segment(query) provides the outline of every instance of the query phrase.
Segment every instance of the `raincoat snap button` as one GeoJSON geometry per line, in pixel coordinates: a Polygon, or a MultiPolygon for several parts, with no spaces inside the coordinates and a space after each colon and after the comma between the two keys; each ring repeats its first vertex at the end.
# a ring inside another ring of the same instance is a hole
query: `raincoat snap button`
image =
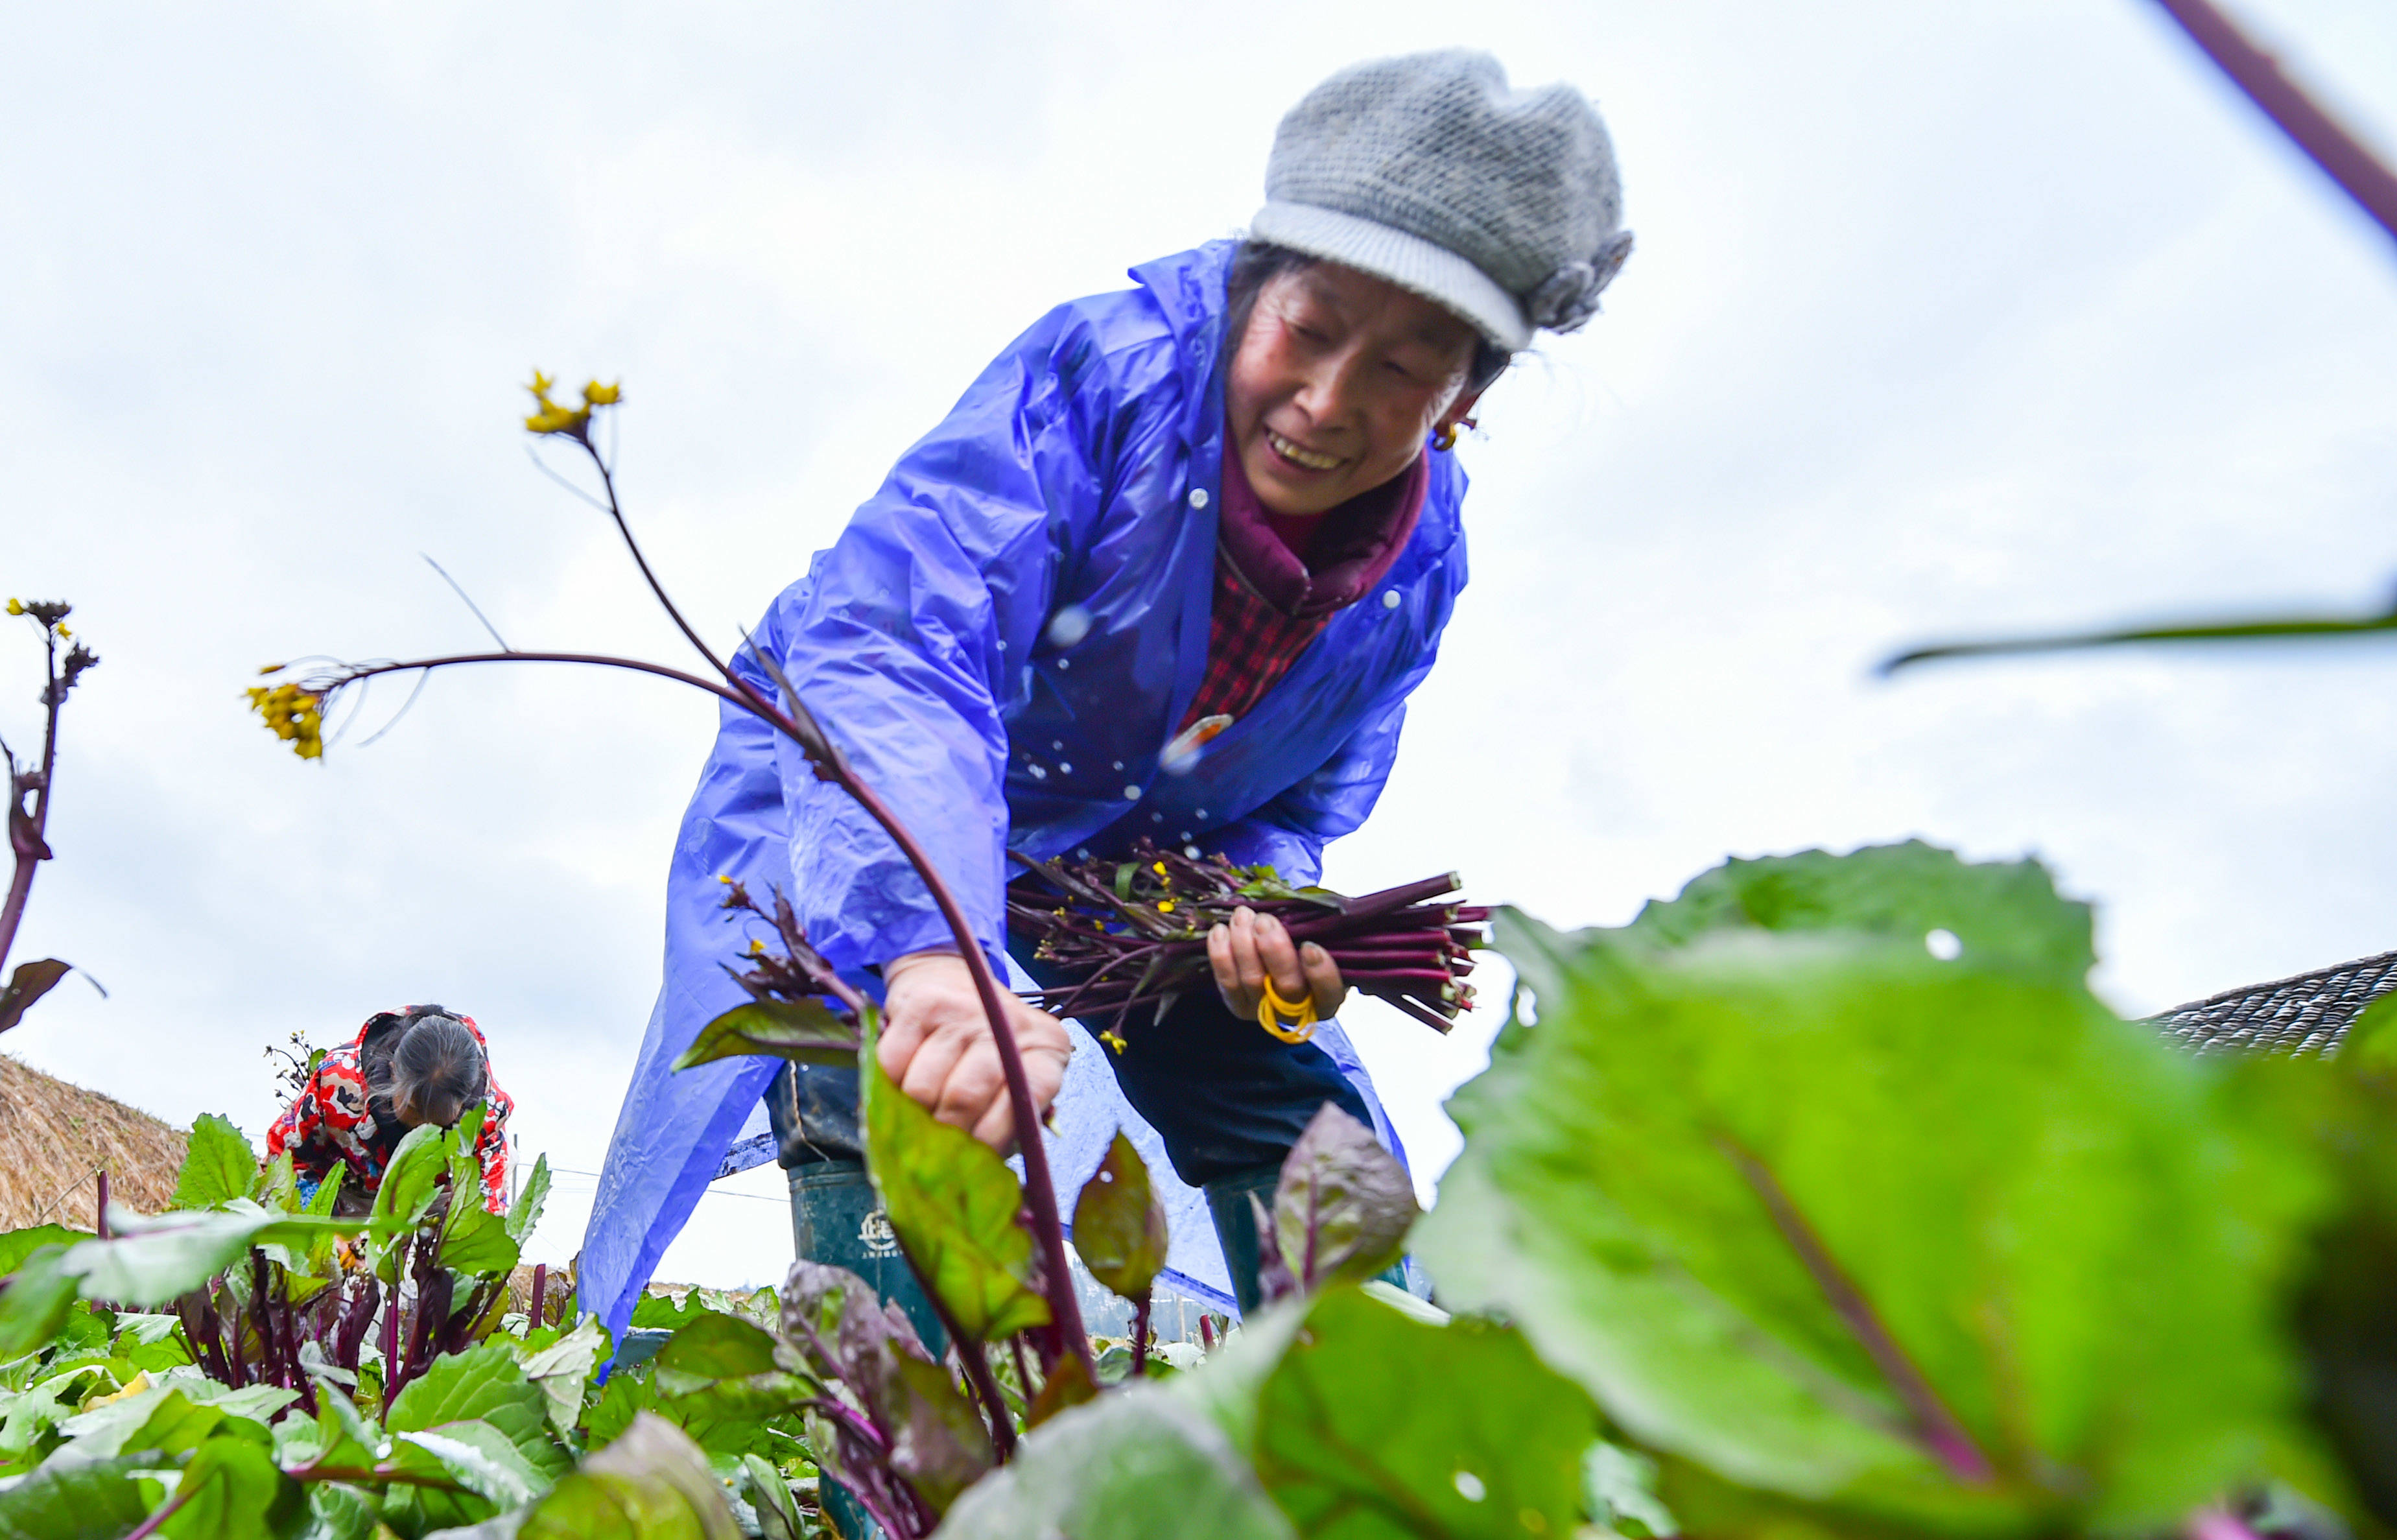
{"type": "Polygon", "coordinates": [[[1194,509],[1203,510],[1208,504],[1209,497],[1205,489],[1200,488],[1193,488],[1188,494],[1188,503],[1194,509]]]}
{"type": "Polygon", "coordinates": [[[1386,590],[1382,596],[1382,604],[1386,609],[1395,609],[1401,604],[1400,595],[1395,590],[1386,590]]]}
{"type": "Polygon", "coordinates": [[[1128,800],[1138,800],[1143,794],[1142,788],[1136,785],[1127,785],[1123,791],[1123,796],[1128,800]]]}

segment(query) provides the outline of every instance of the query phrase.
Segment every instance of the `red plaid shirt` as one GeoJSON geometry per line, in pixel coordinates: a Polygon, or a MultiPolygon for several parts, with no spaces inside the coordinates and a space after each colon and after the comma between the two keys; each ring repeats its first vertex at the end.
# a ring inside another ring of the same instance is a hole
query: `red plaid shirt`
{"type": "Polygon", "coordinates": [[[1236,450],[1227,447],[1223,462],[1217,569],[1205,675],[1177,732],[1185,733],[1208,717],[1238,718],[1253,709],[1337,612],[1363,596],[1393,566],[1413,533],[1428,489],[1428,465],[1420,454],[1407,472],[1313,519],[1306,551],[1296,551],[1275,526],[1247,481],[1236,450]]]}

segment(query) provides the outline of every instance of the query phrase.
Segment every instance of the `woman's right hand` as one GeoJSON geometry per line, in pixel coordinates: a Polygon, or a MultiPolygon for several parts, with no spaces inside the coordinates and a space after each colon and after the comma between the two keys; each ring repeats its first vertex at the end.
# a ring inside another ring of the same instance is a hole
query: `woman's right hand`
{"type": "MultiPolygon", "coordinates": [[[[882,1068],[902,1090],[938,1118],[1003,1152],[1015,1143],[1013,1112],[997,1047],[969,966],[953,951],[911,953],[886,964],[884,1022],[877,1054],[882,1068]]],[[[1061,1086],[1072,1045],[1061,1022],[1002,989],[1001,994],[1035,1104],[1035,1117],[1044,1118],[1061,1086]]]]}
{"type": "Polygon", "coordinates": [[[1296,944],[1279,919],[1244,907],[1237,908],[1231,920],[1212,927],[1208,937],[1208,952],[1215,983],[1227,1009],[1244,1020],[1256,1020],[1262,1003],[1264,981],[1270,978],[1279,999],[1294,1004],[1312,997],[1319,1020],[1334,1017],[1348,992],[1336,963],[1323,947],[1314,943],[1296,944]]]}

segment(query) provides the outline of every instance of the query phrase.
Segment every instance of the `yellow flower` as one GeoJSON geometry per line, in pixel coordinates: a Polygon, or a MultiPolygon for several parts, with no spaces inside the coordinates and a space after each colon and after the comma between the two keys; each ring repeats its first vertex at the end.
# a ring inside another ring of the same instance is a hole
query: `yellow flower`
{"type": "Polygon", "coordinates": [[[1168,868],[1161,860],[1153,864],[1154,871],[1160,877],[1168,876],[1168,868]]]}
{"type": "Polygon", "coordinates": [[[582,394],[586,408],[612,406],[619,403],[621,396],[621,382],[603,385],[595,379],[583,386],[582,394]]]}
{"type": "Polygon", "coordinates": [[[1158,902],[1156,907],[1160,914],[1170,914],[1175,909],[1175,900],[1166,899],[1158,902]]]}
{"type": "Polygon", "coordinates": [[[7,601],[7,613],[11,616],[21,616],[27,612],[21,600],[12,597],[7,601]]]}
{"type": "Polygon", "coordinates": [[[279,739],[292,743],[295,754],[304,759],[321,759],[323,754],[321,698],[289,682],[274,688],[253,687],[246,691],[253,710],[261,715],[269,730],[279,739]]]}
{"type": "Polygon", "coordinates": [[[69,628],[61,624],[55,627],[58,636],[63,639],[71,639],[73,635],[69,628]]]}
{"type": "Polygon", "coordinates": [[[585,436],[590,411],[588,405],[577,410],[563,408],[552,400],[549,394],[555,385],[555,380],[536,370],[531,383],[528,388],[541,409],[524,420],[527,430],[539,435],[565,435],[580,438],[585,436]]]}
{"type": "Polygon", "coordinates": [[[145,1371],[137,1374],[134,1379],[114,1393],[96,1396],[83,1404],[82,1410],[88,1412],[112,1403],[137,1396],[151,1388],[151,1382],[145,1371]]]}

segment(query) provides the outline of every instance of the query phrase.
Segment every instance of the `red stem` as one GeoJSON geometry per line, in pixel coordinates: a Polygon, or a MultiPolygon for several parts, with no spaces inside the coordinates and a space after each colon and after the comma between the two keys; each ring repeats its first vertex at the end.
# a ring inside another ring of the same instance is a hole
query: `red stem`
{"type": "Polygon", "coordinates": [[[199,1487],[179,1487],[176,1493],[159,1507],[145,1518],[142,1522],[126,1535],[125,1540],[146,1540],[195,1496],[199,1487]]]}
{"type": "Polygon", "coordinates": [[[45,733],[39,782],[33,786],[31,814],[20,815],[21,803],[13,756],[7,756],[8,834],[15,864],[6,900],[0,902],[0,968],[5,966],[26,905],[39,861],[48,858],[46,833],[51,783],[55,768],[58,721],[64,694],[58,682],[56,626],[46,625],[45,733]]]}
{"type": "Polygon", "coordinates": [[[2282,70],[2279,60],[2249,38],[2227,15],[2206,0],[2156,0],[2159,5],[2257,107],[2389,234],[2397,238],[2397,172],[2393,172],[2282,70]]]}
{"type": "Polygon", "coordinates": [[[97,1173],[97,1218],[96,1236],[101,1239],[111,1239],[113,1236],[107,1213],[110,1198],[110,1180],[107,1172],[104,1169],[97,1173]]]}
{"type": "Polygon", "coordinates": [[[1895,1394],[1911,1415],[1917,1439],[1957,1480],[1976,1486],[1994,1480],[1993,1469],[1964,1426],[1898,1344],[1858,1287],[1850,1279],[1778,1180],[1761,1159],[1727,1136],[1717,1141],[1763,1203],[1775,1225],[1842,1321],[1869,1356],[1895,1394]]]}

